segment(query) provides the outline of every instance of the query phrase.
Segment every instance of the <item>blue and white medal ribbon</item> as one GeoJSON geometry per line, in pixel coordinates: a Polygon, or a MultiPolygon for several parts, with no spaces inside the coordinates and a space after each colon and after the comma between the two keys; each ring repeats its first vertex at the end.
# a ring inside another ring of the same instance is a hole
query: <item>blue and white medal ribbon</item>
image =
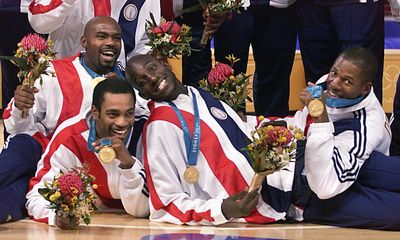
{"type": "Polygon", "coordinates": [[[186,150],[188,160],[187,161],[187,167],[184,173],[184,177],[187,182],[192,184],[198,181],[199,175],[199,171],[195,167],[197,163],[197,158],[199,150],[200,141],[201,135],[200,120],[198,106],[196,96],[191,89],[192,98],[193,96],[194,114],[194,130],[193,139],[190,135],[189,129],[185,120],[181,112],[173,102],[169,102],[169,104],[174,110],[177,115],[183,130],[186,150]]]}
{"type": "Polygon", "coordinates": [[[87,148],[91,151],[100,153],[99,154],[99,158],[102,162],[106,163],[110,163],[111,162],[116,158],[116,154],[115,150],[111,147],[112,143],[112,141],[108,138],[104,138],[100,140],[100,144],[101,148],[99,151],[96,151],[94,146],[91,144],[96,141],[96,131],[95,122],[93,118],[90,119],[90,124],[89,135],[87,143],[87,148]]]}

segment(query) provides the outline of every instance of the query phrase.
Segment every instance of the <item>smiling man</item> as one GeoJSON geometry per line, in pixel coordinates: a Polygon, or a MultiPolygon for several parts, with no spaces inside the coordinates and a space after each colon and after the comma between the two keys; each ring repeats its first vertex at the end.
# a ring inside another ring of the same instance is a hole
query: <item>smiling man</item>
{"type": "Polygon", "coordinates": [[[93,99],[93,105],[90,113],[85,116],[81,115],[65,121],[56,131],[45,153],[38,164],[39,170],[36,175],[31,181],[31,189],[27,196],[27,207],[29,215],[33,216],[34,220],[44,222],[61,227],[67,222],[59,218],[54,211],[48,208],[48,202],[39,194],[38,189],[44,187],[44,183],[51,181],[61,171],[65,173],[79,167],[86,166],[89,172],[95,179],[94,183],[98,185],[98,189],[94,190],[98,198],[96,203],[100,210],[109,209],[123,209],[129,214],[136,217],[146,217],[149,212],[147,187],[145,183],[145,173],[140,161],[133,157],[136,144],[132,135],[135,118],[135,94],[131,85],[126,81],[109,78],[99,83],[94,90],[93,99]],[[102,148],[101,143],[105,140],[109,141],[116,154],[116,159],[108,163],[102,162],[97,151],[102,148]]]}
{"type": "MultiPolygon", "coordinates": [[[[217,225],[230,222],[268,223],[282,220],[285,216],[290,200],[290,194],[284,193],[292,180],[273,182],[283,188],[276,187],[274,193],[274,200],[284,196],[278,201],[264,201],[256,189],[250,192],[246,191],[251,181],[254,172],[243,148],[247,145],[250,134],[243,122],[233,109],[224,103],[216,99],[208,93],[191,87],[182,85],[169,68],[153,57],[148,55],[138,55],[128,61],[126,75],[143,97],[154,100],[149,103],[150,109],[150,115],[143,131],[143,158],[149,187],[151,211],[150,220],[158,222],[168,222],[177,224],[200,225],[217,225]]],[[[269,185],[262,188],[269,189],[269,185]]]]}
{"type": "Polygon", "coordinates": [[[48,75],[42,75],[42,81],[36,80],[34,88],[30,88],[19,86],[14,93],[14,97],[2,114],[6,129],[11,135],[0,155],[0,193],[5,197],[0,199],[1,205],[6,207],[0,209],[0,222],[21,219],[24,215],[25,194],[28,188],[28,182],[35,172],[37,162],[55,130],[62,122],[90,109],[92,104],[93,80],[112,75],[123,77],[120,70],[116,65],[117,59],[120,53],[121,45],[121,31],[117,22],[109,17],[97,17],[88,22],[80,42],[86,51],[73,57],[52,61],[47,69],[48,75]],[[21,118],[21,110],[30,110],[27,118],[21,118]]]}

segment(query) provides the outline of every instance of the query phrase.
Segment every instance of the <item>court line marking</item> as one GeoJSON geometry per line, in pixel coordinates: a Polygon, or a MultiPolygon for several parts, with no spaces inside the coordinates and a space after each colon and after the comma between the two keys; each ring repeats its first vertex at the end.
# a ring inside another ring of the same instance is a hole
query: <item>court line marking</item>
{"type": "MultiPolygon", "coordinates": [[[[91,224],[89,225],[82,224],[79,226],[88,227],[100,227],[105,228],[128,229],[139,229],[162,230],[191,230],[208,231],[212,230],[216,231],[231,230],[241,231],[256,230],[287,230],[310,229],[323,229],[338,228],[333,226],[322,226],[324,225],[318,226],[274,226],[270,225],[265,227],[242,227],[238,226],[232,227],[208,226],[185,226],[187,225],[179,226],[181,225],[175,226],[135,226],[119,225],[97,224],[91,224]]],[[[25,219],[20,221],[24,222],[37,223],[32,220],[25,219]]]]}

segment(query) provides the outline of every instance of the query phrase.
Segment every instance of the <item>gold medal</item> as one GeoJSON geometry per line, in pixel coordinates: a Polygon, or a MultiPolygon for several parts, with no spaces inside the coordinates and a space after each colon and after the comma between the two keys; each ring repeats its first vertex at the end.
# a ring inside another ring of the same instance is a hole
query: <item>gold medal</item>
{"type": "Polygon", "coordinates": [[[113,161],[116,157],[116,155],[115,151],[112,147],[108,146],[103,146],[99,151],[99,156],[100,160],[104,163],[109,163],[113,161]]]}
{"type": "Polygon", "coordinates": [[[192,184],[197,182],[199,178],[199,172],[196,168],[192,166],[188,166],[185,171],[184,174],[184,178],[188,183],[192,184]]]}
{"type": "Polygon", "coordinates": [[[312,99],[308,104],[307,109],[308,107],[309,114],[313,117],[320,117],[324,112],[324,105],[322,101],[318,99],[312,99]]]}
{"type": "Polygon", "coordinates": [[[115,159],[116,158],[116,154],[115,150],[111,147],[112,143],[112,141],[111,140],[107,138],[104,138],[100,140],[100,144],[102,147],[99,151],[99,159],[104,163],[109,163],[115,159]]]}

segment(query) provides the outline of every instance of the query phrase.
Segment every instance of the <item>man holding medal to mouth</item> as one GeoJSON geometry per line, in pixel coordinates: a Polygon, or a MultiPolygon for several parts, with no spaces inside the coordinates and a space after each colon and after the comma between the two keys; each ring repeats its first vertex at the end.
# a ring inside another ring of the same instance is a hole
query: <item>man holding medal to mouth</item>
{"type": "Polygon", "coordinates": [[[47,208],[48,202],[39,194],[38,189],[44,187],[45,182],[50,182],[61,171],[65,173],[80,167],[87,167],[88,173],[94,176],[94,182],[98,187],[94,190],[97,197],[96,204],[100,210],[109,209],[117,209],[124,210],[129,214],[136,217],[145,217],[149,215],[148,194],[143,166],[136,157],[136,143],[134,136],[133,127],[135,120],[135,94],[130,82],[118,79],[108,78],[97,85],[94,90],[93,97],[93,105],[89,114],[82,114],[67,120],[57,129],[43,156],[39,162],[38,166],[50,166],[41,169],[31,181],[31,189],[27,196],[27,205],[28,213],[37,221],[46,222],[50,225],[59,225],[66,221],[60,221],[53,210],[47,208]]]}
{"type": "Polygon", "coordinates": [[[400,160],[388,157],[391,134],[386,115],[380,103],[372,90],[372,82],[377,72],[377,62],[372,52],[364,48],[357,47],[344,50],[335,61],[328,75],[323,77],[315,84],[311,84],[300,93],[300,98],[306,106],[302,111],[298,111],[293,118],[286,118],[287,123],[304,129],[307,140],[305,147],[304,159],[298,160],[295,167],[304,165],[295,179],[294,185],[297,187],[301,178],[303,186],[309,186],[313,193],[309,197],[293,194],[297,197],[307,199],[300,207],[304,209],[303,217],[307,222],[345,227],[396,230],[400,230],[400,218],[397,204],[400,200],[398,181],[400,181],[400,160]]]}

